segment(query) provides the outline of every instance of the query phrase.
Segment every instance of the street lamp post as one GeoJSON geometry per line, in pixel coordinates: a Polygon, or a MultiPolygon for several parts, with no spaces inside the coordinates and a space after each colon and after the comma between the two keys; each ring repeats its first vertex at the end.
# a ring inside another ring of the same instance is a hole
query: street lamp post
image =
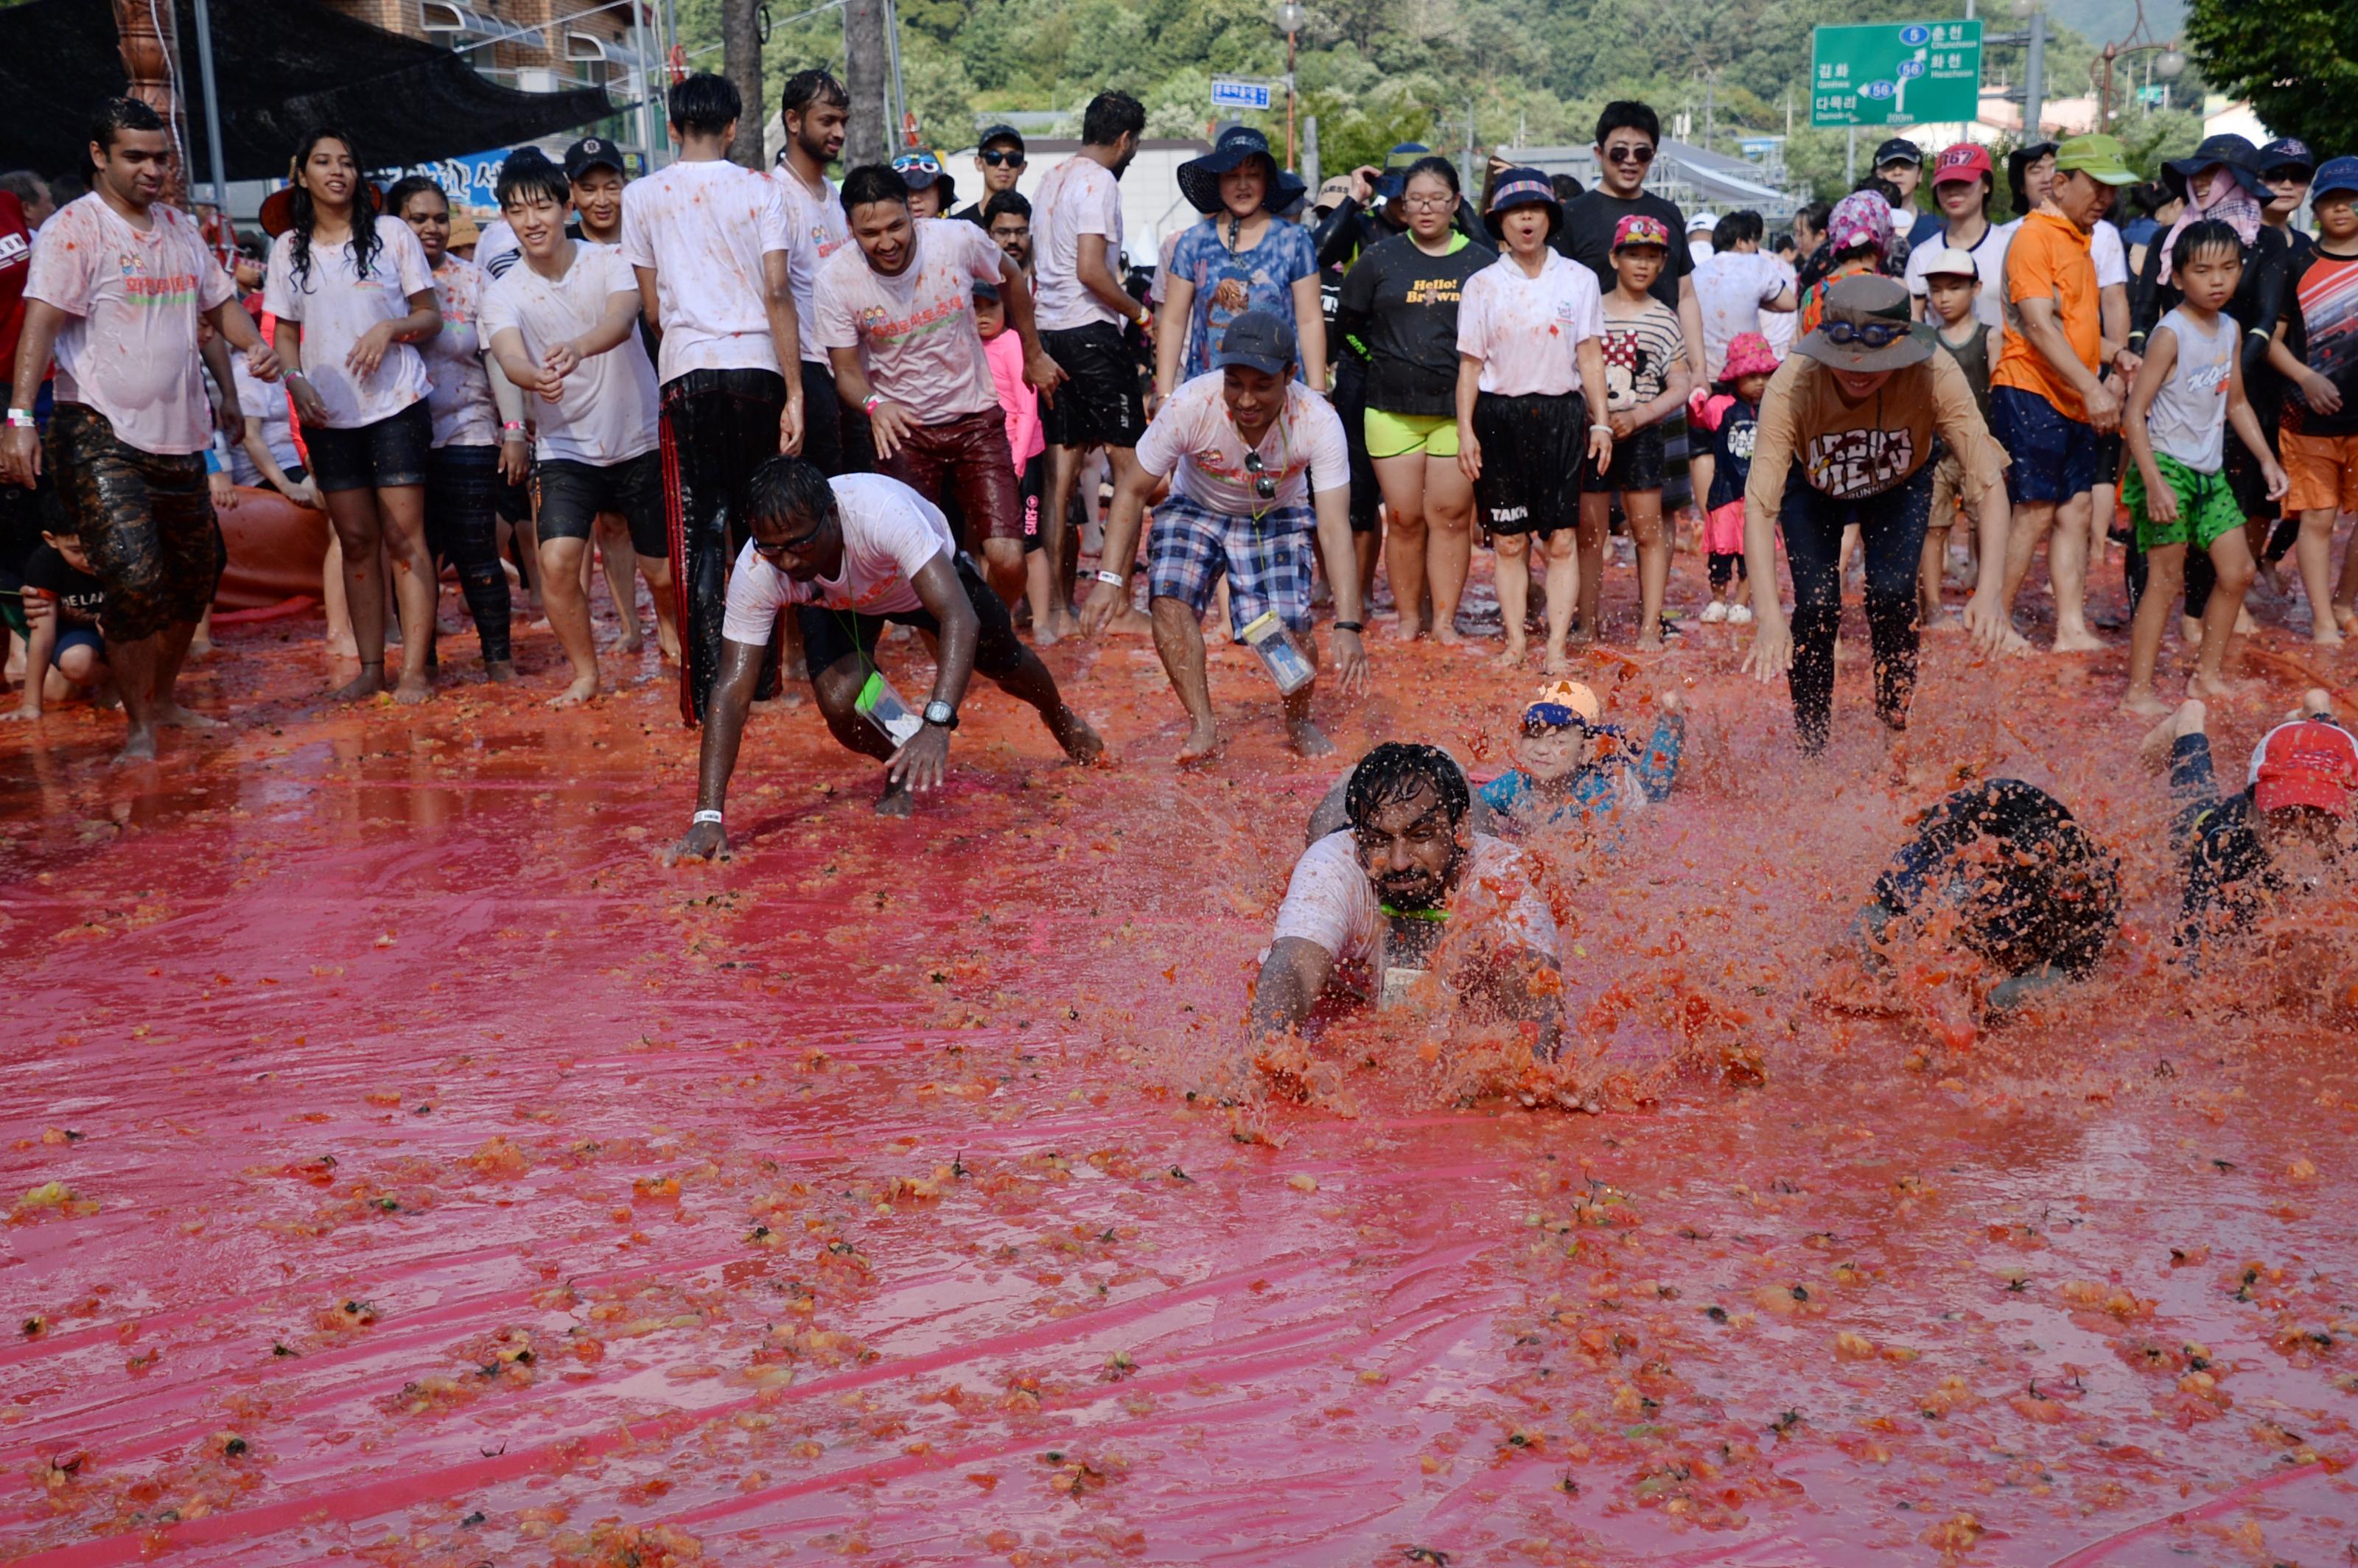
{"type": "Polygon", "coordinates": [[[2177,79],[2185,70],[2186,56],[2176,43],[2107,43],[2101,56],[2102,70],[2100,81],[2098,129],[2104,131],[2110,130],[2115,63],[2116,59],[2138,53],[2158,52],[2159,57],[2154,63],[2154,73],[2168,81],[2177,79]]]}
{"type": "Polygon", "coordinates": [[[1286,167],[1293,169],[1296,162],[1296,101],[1295,74],[1297,35],[1306,16],[1305,7],[1290,0],[1285,0],[1274,8],[1273,18],[1275,27],[1285,35],[1287,42],[1287,59],[1285,81],[1287,95],[1286,167]]]}

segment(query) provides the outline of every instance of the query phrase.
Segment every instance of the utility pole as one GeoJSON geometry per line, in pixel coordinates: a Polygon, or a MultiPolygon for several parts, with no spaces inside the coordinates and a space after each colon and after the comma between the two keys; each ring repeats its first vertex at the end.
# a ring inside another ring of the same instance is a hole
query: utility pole
{"type": "Polygon", "coordinates": [[[888,127],[887,82],[890,68],[884,0],[845,0],[846,85],[850,100],[843,159],[848,167],[888,161],[892,140],[888,127]]]}
{"type": "Polygon", "coordinates": [[[1321,184],[1322,170],[1319,137],[1319,123],[1317,115],[1307,115],[1303,118],[1300,175],[1314,196],[1321,184]]]}
{"type": "Polygon", "coordinates": [[[1855,186],[1856,150],[1857,146],[1856,125],[1846,126],[1845,188],[1855,186]]]}
{"type": "Polygon", "coordinates": [[[767,170],[763,132],[766,117],[758,18],[759,0],[722,0],[721,15],[724,73],[736,86],[742,101],[742,111],[730,153],[732,160],[759,172],[767,170]]]}
{"type": "Polygon", "coordinates": [[[2044,56],[2047,35],[2044,7],[2033,8],[2028,19],[2028,39],[2025,72],[2025,95],[2022,133],[2025,146],[2040,140],[2040,122],[2043,111],[2044,80],[2044,56]]]}
{"type": "Polygon", "coordinates": [[[207,131],[210,171],[213,202],[221,217],[221,228],[229,249],[235,245],[227,211],[227,186],[211,28],[208,0],[194,0],[193,18],[195,27],[204,121],[207,131]]]}

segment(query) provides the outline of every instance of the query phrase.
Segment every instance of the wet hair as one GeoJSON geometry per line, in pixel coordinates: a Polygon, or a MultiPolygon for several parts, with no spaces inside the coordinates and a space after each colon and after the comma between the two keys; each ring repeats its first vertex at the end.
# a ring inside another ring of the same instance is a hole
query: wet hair
{"type": "Polygon", "coordinates": [[[991,221],[1004,214],[1012,213],[1022,218],[1028,223],[1033,216],[1033,208],[1029,200],[1019,192],[1011,189],[993,194],[984,207],[983,214],[986,229],[991,221]]]}
{"type": "Polygon", "coordinates": [[[26,206],[37,205],[51,194],[49,186],[35,171],[19,169],[0,174],[0,191],[14,195],[26,206]]]}
{"type": "Polygon", "coordinates": [[[1612,131],[1624,128],[1642,130],[1650,142],[1659,146],[1660,139],[1660,119],[1655,110],[1644,102],[1630,100],[1617,100],[1607,103],[1600,114],[1595,125],[1595,145],[1603,147],[1612,131]]]}
{"type": "Polygon", "coordinates": [[[406,218],[407,203],[420,193],[430,192],[442,199],[447,208],[450,205],[448,196],[437,181],[427,176],[415,175],[403,178],[387,189],[384,199],[384,211],[393,216],[406,218]]]}
{"type": "Polygon", "coordinates": [[[1470,793],[1463,770],[1444,750],[1423,743],[1386,742],[1371,750],[1352,771],[1346,790],[1346,815],[1353,827],[1365,827],[1381,807],[1411,799],[1423,788],[1430,787],[1446,811],[1453,827],[1463,824],[1470,810],[1470,793]]]}
{"type": "Polygon", "coordinates": [[[1566,204],[1585,192],[1585,188],[1577,178],[1567,173],[1556,173],[1550,176],[1550,183],[1559,203],[1566,204]]]}
{"type": "MultiPolygon", "coordinates": [[[[311,129],[298,143],[294,163],[298,176],[319,144],[331,140],[343,146],[356,169],[350,241],[355,276],[369,279],[380,243],[366,177],[357,171],[365,168],[357,144],[341,130],[330,125],[311,129]]],[[[299,179],[290,181],[289,222],[291,272],[297,289],[308,288],[311,265],[311,247],[317,215],[312,197],[299,179]]]]}
{"type": "Polygon", "coordinates": [[[1759,212],[1747,209],[1739,209],[1721,218],[1715,227],[1713,237],[1714,249],[1741,243],[1759,243],[1765,232],[1765,222],[1759,212]]]}
{"type": "Polygon", "coordinates": [[[495,200],[503,209],[513,197],[543,198],[561,206],[571,200],[571,186],[561,169],[538,148],[528,146],[515,150],[503,164],[495,184],[495,200]]]}
{"type": "Polygon", "coordinates": [[[1124,92],[1109,91],[1098,94],[1086,108],[1082,124],[1082,141],[1090,146],[1111,146],[1126,134],[1142,136],[1146,123],[1145,110],[1138,100],[1124,92]]]}
{"type": "Polygon", "coordinates": [[[110,154],[117,133],[122,131],[161,132],[168,128],[153,106],[141,100],[128,97],[114,97],[102,102],[91,124],[90,139],[104,154],[110,154]]]}
{"type": "Polygon", "coordinates": [[[719,135],[742,116],[742,100],[736,86],[726,78],[706,71],[688,76],[670,90],[667,109],[669,123],[693,135],[719,135]]]}
{"type": "Polygon", "coordinates": [[[2157,216],[2166,206],[2181,199],[2160,181],[2146,181],[2132,187],[2127,193],[2128,203],[2141,215],[2149,218],[2157,216]]]}
{"type": "Polygon", "coordinates": [[[858,207],[881,201],[896,202],[905,207],[909,204],[910,189],[903,176],[886,164],[871,164],[856,167],[848,172],[841,185],[839,200],[842,210],[847,216],[858,207]]]}
{"type": "Polygon", "coordinates": [[[1453,196],[1462,195],[1458,172],[1454,163],[1448,158],[1436,155],[1429,155],[1418,158],[1408,168],[1403,176],[1403,186],[1421,176],[1429,176],[1441,179],[1446,186],[1453,196]]]}
{"type": "Polygon", "coordinates": [[[2179,232],[2170,249],[2170,260],[2174,275],[2182,275],[2200,254],[2215,250],[2233,254],[2239,262],[2244,258],[2244,249],[2242,240],[2231,225],[2216,219],[2204,219],[2190,223],[2179,232]]]}
{"type": "Polygon", "coordinates": [[[837,514],[837,498],[827,477],[817,466],[799,457],[783,454],[767,459],[753,470],[748,481],[748,521],[787,524],[797,535],[809,533],[837,514]]]}
{"type": "Polygon", "coordinates": [[[850,101],[845,85],[827,70],[814,69],[798,72],[787,79],[781,92],[781,114],[806,114],[815,104],[849,109],[850,101]]]}

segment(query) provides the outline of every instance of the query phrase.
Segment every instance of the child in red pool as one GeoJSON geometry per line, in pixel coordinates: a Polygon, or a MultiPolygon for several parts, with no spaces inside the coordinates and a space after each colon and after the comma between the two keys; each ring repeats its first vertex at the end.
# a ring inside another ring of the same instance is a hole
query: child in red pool
{"type": "Polygon", "coordinates": [[[1742,598],[1747,568],[1744,554],[1745,488],[1747,483],[1760,401],[1779,362],[1764,335],[1747,331],[1731,340],[1722,375],[1694,417],[1695,427],[1711,434],[1713,462],[1704,532],[1711,598],[1699,618],[1705,623],[1749,624],[1754,615],[1742,598]]]}

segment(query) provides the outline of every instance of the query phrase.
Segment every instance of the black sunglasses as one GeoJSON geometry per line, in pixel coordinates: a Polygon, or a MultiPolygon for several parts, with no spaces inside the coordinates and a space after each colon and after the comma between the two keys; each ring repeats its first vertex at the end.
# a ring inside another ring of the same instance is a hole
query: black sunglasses
{"type": "Polygon", "coordinates": [[[1656,155],[1655,147],[1649,146],[1641,146],[1624,145],[1606,149],[1606,160],[1616,163],[1634,163],[1641,165],[1650,163],[1656,155]]]}
{"type": "Polygon", "coordinates": [[[991,168],[1009,167],[1022,168],[1027,161],[1023,153],[997,149],[987,149],[979,152],[978,156],[984,164],[991,168]]]}
{"type": "Polygon", "coordinates": [[[1825,323],[1822,329],[1828,341],[1838,344],[1863,343],[1870,349],[1880,349],[1908,335],[1910,330],[1908,324],[1877,321],[1855,324],[1839,320],[1825,323]]]}
{"type": "Polygon", "coordinates": [[[1246,453],[1244,466],[1248,474],[1254,476],[1254,492],[1262,501],[1273,500],[1277,493],[1277,480],[1264,472],[1265,463],[1257,450],[1246,453]]]}

